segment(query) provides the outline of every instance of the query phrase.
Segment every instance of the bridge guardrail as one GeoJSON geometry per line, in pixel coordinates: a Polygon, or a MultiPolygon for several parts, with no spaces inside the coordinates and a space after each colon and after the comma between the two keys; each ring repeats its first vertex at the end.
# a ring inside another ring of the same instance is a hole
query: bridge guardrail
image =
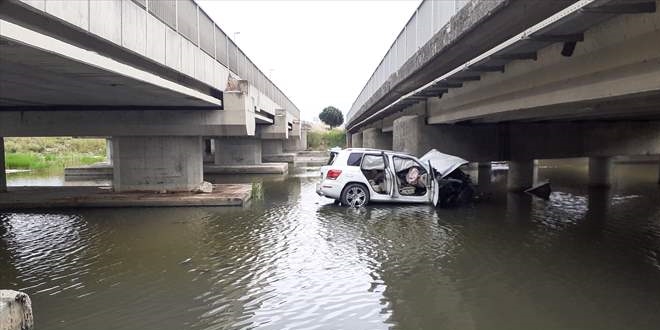
{"type": "Polygon", "coordinates": [[[347,115],[347,122],[350,122],[357,113],[369,99],[388,79],[392,74],[402,67],[411,56],[415,54],[417,50],[423,46],[439,31],[444,27],[457,12],[467,4],[471,0],[450,0],[444,1],[424,0],[418,7],[410,19],[399,34],[369,79],[352,105],[347,115]]]}

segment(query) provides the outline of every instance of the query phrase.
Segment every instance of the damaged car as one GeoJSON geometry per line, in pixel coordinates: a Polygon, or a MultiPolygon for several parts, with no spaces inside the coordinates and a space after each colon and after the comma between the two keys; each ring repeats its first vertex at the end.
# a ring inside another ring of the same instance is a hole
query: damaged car
{"type": "Polygon", "coordinates": [[[315,189],[318,195],[333,199],[343,205],[361,207],[373,202],[431,203],[439,207],[449,207],[471,201],[474,195],[474,187],[469,176],[459,168],[469,162],[461,158],[445,154],[433,149],[420,158],[403,153],[385,150],[362,148],[330,149],[330,158],[327,165],[321,167],[321,178],[315,189]]]}

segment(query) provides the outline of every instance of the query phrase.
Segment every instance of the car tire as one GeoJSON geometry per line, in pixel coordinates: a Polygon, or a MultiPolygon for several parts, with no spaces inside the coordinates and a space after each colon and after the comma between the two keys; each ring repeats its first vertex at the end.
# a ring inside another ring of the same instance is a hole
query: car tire
{"type": "Polygon", "coordinates": [[[342,192],[341,197],[341,201],[342,205],[357,207],[365,206],[369,203],[370,199],[370,195],[368,190],[366,186],[362,184],[356,183],[351,183],[346,186],[342,192]]]}

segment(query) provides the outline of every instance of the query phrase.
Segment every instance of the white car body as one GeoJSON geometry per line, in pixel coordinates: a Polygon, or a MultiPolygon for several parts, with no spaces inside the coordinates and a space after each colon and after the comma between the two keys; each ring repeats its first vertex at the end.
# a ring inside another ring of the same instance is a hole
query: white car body
{"type": "Polygon", "coordinates": [[[436,150],[432,150],[420,158],[403,153],[386,150],[362,148],[331,149],[331,158],[328,165],[321,167],[321,179],[315,188],[318,195],[340,201],[345,188],[350,184],[359,183],[368,190],[369,202],[432,203],[437,206],[438,196],[437,181],[468,162],[461,158],[441,153],[436,150]],[[413,187],[407,182],[408,176],[403,177],[401,173],[409,171],[413,167],[417,167],[420,174],[417,181],[412,181],[423,188],[413,187]],[[374,185],[374,180],[370,181],[366,175],[376,176],[382,174],[378,171],[384,171],[385,180],[379,185],[374,185]],[[415,195],[401,193],[404,186],[410,187],[408,192],[414,189],[415,195]],[[381,170],[379,156],[383,159],[384,169],[381,170]],[[355,164],[358,154],[362,155],[359,160],[359,165],[355,164]],[[353,161],[351,166],[348,161],[353,161]]]}

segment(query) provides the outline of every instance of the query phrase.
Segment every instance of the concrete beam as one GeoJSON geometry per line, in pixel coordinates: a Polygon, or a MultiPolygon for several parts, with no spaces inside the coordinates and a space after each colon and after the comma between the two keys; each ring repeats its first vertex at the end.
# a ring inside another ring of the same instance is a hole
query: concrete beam
{"type": "Polygon", "coordinates": [[[274,121],[272,125],[264,126],[260,126],[259,135],[262,139],[287,139],[289,135],[288,124],[288,115],[286,109],[276,109],[275,114],[274,121]]]}
{"type": "Polygon", "coordinates": [[[472,5],[466,6],[451,19],[446,28],[441,29],[424,45],[420,48],[370,96],[366,102],[347,122],[348,128],[376,111],[388,105],[399,97],[429,82],[439,76],[459,66],[489,49],[508,39],[566,7],[578,0],[542,1],[535,2],[534,6],[530,6],[527,0],[495,0],[491,1],[476,1],[472,5]]]}
{"type": "MultiPolygon", "coordinates": [[[[537,61],[513,61],[506,65],[506,74],[484,74],[481,81],[467,84],[462,88],[452,90],[441,99],[430,99],[428,120],[430,124],[452,123],[464,121],[495,122],[529,119],[536,120],[551,119],[561,115],[565,119],[596,119],[614,113],[636,119],[640,114],[632,107],[643,107],[648,97],[660,95],[660,83],[657,78],[660,73],[660,44],[654,41],[660,39],[660,12],[635,16],[620,15],[584,32],[584,41],[579,43],[571,57],[562,56],[562,43],[555,43],[538,51],[537,61]],[[612,109],[614,101],[628,102],[627,106],[612,109]]],[[[657,102],[648,104],[647,112],[657,115],[657,102]]]]}
{"type": "Polygon", "coordinates": [[[381,128],[370,128],[363,131],[362,132],[363,147],[368,148],[392,150],[392,142],[393,134],[391,133],[383,132],[381,128]]]}
{"type": "Polygon", "coordinates": [[[163,136],[149,137],[113,137],[113,185],[115,192],[136,191],[191,191],[199,187],[203,180],[203,151],[200,137],[167,137],[163,136]]]}
{"type": "Polygon", "coordinates": [[[601,156],[606,157],[622,155],[650,155],[660,153],[660,121],[579,122],[538,123],[483,124],[477,125],[426,125],[421,116],[403,116],[394,121],[393,150],[407,152],[419,156],[433,148],[445,153],[456,155],[475,162],[520,159],[540,159],[601,156]]]}
{"type": "Polygon", "coordinates": [[[5,160],[4,139],[3,137],[0,137],[0,193],[5,192],[7,191],[6,170],[5,160]]]}

